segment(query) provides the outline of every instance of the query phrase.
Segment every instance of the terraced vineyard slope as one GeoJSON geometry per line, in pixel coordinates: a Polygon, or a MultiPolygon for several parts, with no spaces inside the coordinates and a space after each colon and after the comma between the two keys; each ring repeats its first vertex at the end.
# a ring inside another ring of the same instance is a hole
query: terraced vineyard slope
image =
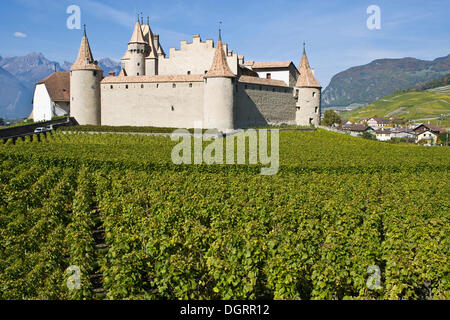
{"type": "Polygon", "coordinates": [[[343,117],[347,119],[352,118],[366,118],[375,116],[388,118],[396,116],[399,117],[403,117],[410,120],[436,118],[442,115],[450,115],[450,95],[440,94],[446,91],[445,90],[438,93],[435,90],[439,89],[432,89],[435,91],[426,92],[399,92],[385,97],[367,106],[348,112],[343,113],[343,117]]]}

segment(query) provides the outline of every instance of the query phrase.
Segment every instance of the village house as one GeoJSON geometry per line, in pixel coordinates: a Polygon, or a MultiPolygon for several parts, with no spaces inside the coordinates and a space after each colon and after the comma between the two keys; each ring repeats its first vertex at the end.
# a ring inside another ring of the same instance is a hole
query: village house
{"type": "Polygon", "coordinates": [[[373,131],[369,126],[361,124],[347,124],[343,126],[342,125],[342,130],[347,132],[348,133],[352,136],[358,137],[362,135],[364,132],[368,132],[370,133],[373,131]]]}
{"type": "Polygon", "coordinates": [[[35,121],[51,120],[54,116],[63,116],[69,114],[70,96],[70,72],[55,72],[46,78],[36,84],[33,100],[33,109],[32,116],[35,121]]]}
{"type": "Polygon", "coordinates": [[[391,127],[390,125],[390,121],[387,119],[377,117],[374,117],[367,119],[366,122],[368,126],[375,130],[389,128],[387,127],[391,127]]]}
{"type": "Polygon", "coordinates": [[[430,145],[431,144],[436,144],[441,130],[438,126],[427,124],[420,124],[414,129],[413,130],[415,134],[416,140],[415,138],[416,143],[419,143],[419,141],[424,140],[428,141],[430,145]]]}

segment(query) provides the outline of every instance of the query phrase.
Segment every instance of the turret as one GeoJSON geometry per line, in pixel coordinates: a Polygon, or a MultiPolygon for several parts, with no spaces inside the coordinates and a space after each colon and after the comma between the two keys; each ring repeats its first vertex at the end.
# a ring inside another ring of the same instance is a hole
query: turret
{"type": "Polygon", "coordinates": [[[304,43],[303,49],[303,53],[300,64],[299,69],[300,74],[294,89],[294,94],[297,100],[296,107],[296,125],[307,126],[312,125],[316,126],[320,125],[321,107],[321,87],[310,67],[306,53],[304,43]]]}
{"type": "Polygon", "coordinates": [[[145,56],[145,75],[158,75],[158,56],[154,36],[149,24],[149,18],[146,25],[142,25],[142,30],[144,41],[149,45],[146,45],[145,56]]]}
{"type": "Polygon", "coordinates": [[[145,75],[145,61],[147,45],[144,39],[142,30],[141,25],[138,18],[135,26],[131,39],[128,45],[129,59],[129,63],[127,66],[127,72],[128,76],[141,76],[145,75]]]}
{"type": "Polygon", "coordinates": [[[233,111],[234,101],[234,84],[236,80],[236,77],[228,66],[220,34],[219,35],[219,40],[217,44],[213,61],[211,68],[204,77],[205,78],[204,95],[204,119],[203,128],[225,130],[234,129],[233,111]]]}
{"type": "Polygon", "coordinates": [[[101,102],[100,91],[100,82],[103,76],[103,71],[98,65],[97,61],[94,61],[85,28],[77,59],[70,69],[70,116],[75,118],[76,121],[81,125],[100,125],[101,119],[101,110],[100,106],[101,102]]]}

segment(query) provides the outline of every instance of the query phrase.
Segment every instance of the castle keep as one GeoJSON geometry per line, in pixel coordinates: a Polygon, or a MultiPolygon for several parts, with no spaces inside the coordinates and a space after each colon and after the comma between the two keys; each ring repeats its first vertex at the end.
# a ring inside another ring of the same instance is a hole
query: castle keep
{"type": "Polygon", "coordinates": [[[216,46],[212,40],[202,41],[199,35],[194,35],[192,42],[181,41],[180,49],[171,48],[167,57],[160,43],[159,35],[152,33],[149,23],[145,24],[137,20],[127,50],[121,60],[122,69],[119,75],[111,74],[103,78],[103,71],[94,60],[85,31],[77,59],[71,68],[70,83],[70,114],[82,125],[135,126],[146,126],[184,128],[215,128],[223,130],[258,126],[287,124],[306,125],[319,125],[320,115],[321,86],[315,78],[304,49],[298,69],[292,62],[246,62],[243,57],[232,51],[223,43],[220,35],[216,46]]]}

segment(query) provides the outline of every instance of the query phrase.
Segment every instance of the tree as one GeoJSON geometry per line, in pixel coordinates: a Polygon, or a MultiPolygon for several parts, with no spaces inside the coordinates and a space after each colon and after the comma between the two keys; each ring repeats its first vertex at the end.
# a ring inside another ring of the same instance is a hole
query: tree
{"type": "Polygon", "coordinates": [[[370,140],[376,140],[375,136],[367,131],[365,131],[361,136],[362,138],[370,140]]]}
{"type": "Polygon", "coordinates": [[[0,125],[4,125],[4,119],[2,118],[0,118],[0,125]]]}
{"type": "Polygon", "coordinates": [[[330,127],[334,124],[337,123],[341,123],[341,119],[339,115],[335,112],[332,110],[326,110],[324,114],[324,117],[322,121],[323,125],[330,127]]]}

